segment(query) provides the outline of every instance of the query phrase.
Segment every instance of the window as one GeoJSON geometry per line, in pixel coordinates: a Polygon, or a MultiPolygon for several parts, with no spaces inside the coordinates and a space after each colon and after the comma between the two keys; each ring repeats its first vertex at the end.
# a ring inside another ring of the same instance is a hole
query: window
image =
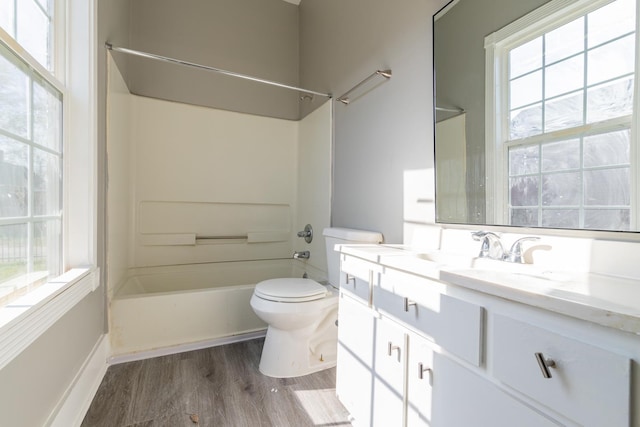
{"type": "Polygon", "coordinates": [[[0,26],[43,66],[50,71],[54,71],[54,60],[53,55],[54,49],[53,24],[54,0],[0,0],[0,26]]]}
{"type": "MultiPolygon", "coordinates": [[[[51,74],[37,74],[30,58],[21,58],[4,44],[0,45],[0,307],[5,305],[62,273],[61,247],[62,243],[62,92],[50,83],[53,79],[51,74]]],[[[50,7],[45,8],[40,3],[29,0],[10,4],[4,10],[1,22],[20,40],[24,42],[28,51],[33,53],[42,64],[50,68],[51,62],[51,15],[43,15],[50,7]],[[26,25],[28,18],[44,26],[26,25]],[[7,11],[14,11],[13,22],[5,15],[7,11]]]]}
{"type": "Polygon", "coordinates": [[[99,287],[100,275],[97,266],[97,215],[96,48],[96,0],[0,0],[0,369],[12,360],[89,293],[99,287]]]}
{"type": "Polygon", "coordinates": [[[0,46],[0,115],[0,307],[51,278],[61,274],[61,199],[62,147],[61,143],[62,94],[45,80],[33,72],[24,62],[5,47],[0,46]]]}
{"type": "Polygon", "coordinates": [[[513,25],[501,34],[494,35],[486,44],[495,75],[487,89],[498,93],[495,102],[495,121],[489,121],[493,158],[495,169],[489,172],[492,190],[498,203],[495,214],[499,220],[512,225],[569,228],[628,230],[632,224],[633,196],[631,157],[635,149],[632,126],[635,86],[636,30],[636,0],[594,1],[571,2],[556,0],[550,9],[539,8],[536,19],[525,19],[526,25],[513,25]]]}

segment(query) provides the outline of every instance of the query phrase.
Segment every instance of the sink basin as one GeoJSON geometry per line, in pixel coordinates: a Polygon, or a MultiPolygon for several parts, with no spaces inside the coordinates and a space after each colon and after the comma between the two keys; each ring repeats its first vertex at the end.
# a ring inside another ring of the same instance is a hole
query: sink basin
{"type": "Polygon", "coordinates": [[[437,252],[433,252],[417,254],[417,257],[424,260],[429,261],[442,266],[446,266],[462,268],[471,268],[473,265],[473,263],[476,258],[471,256],[435,251],[437,252]]]}
{"type": "Polygon", "coordinates": [[[499,273],[506,273],[545,280],[565,282],[571,278],[566,274],[550,271],[533,264],[514,263],[505,261],[476,257],[465,255],[435,251],[431,252],[418,254],[416,256],[423,260],[431,262],[443,267],[466,269],[470,269],[480,271],[487,271],[499,273]]]}
{"type": "Polygon", "coordinates": [[[520,274],[539,274],[540,270],[538,267],[532,264],[528,264],[516,263],[485,258],[481,258],[473,258],[472,268],[477,269],[496,271],[520,274]]]}

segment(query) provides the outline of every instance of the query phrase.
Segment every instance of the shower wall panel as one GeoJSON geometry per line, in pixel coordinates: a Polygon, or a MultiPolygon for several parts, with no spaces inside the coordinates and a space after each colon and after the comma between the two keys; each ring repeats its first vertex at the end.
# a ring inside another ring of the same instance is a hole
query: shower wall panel
{"type": "Polygon", "coordinates": [[[298,126],[297,122],[262,117],[136,96],[132,96],[132,116],[131,139],[135,169],[132,177],[134,196],[134,267],[286,257],[292,254],[293,205],[295,200],[298,126]],[[194,236],[194,241],[182,238],[171,239],[171,235],[194,236]]]}

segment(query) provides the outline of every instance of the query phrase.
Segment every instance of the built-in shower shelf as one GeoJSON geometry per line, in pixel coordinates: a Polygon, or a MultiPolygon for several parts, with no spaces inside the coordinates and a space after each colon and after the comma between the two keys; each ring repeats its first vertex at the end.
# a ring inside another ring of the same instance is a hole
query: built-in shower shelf
{"type": "Polygon", "coordinates": [[[190,246],[204,244],[237,243],[259,243],[282,242],[289,240],[290,233],[287,229],[280,231],[259,231],[249,232],[245,235],[198,235],[194,233],[178,233],[156,234],[142,234],[140,239],[143,246],[190,246]]]}

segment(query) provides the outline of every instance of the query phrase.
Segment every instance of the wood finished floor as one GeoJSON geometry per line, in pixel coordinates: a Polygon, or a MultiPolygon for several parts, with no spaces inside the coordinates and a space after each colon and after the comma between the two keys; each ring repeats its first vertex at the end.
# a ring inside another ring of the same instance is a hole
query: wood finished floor
{"type": "Polygon", "coordinates": [[[347,412],[335,396],[335,368],[302,377],[287,379],[277,379],[264,376],[257,370],[264,339],[258,339],[201,350],[116,365],[109,367],[81,427],[164,427],[224,426],[241,427],[274,426],[278,427],[327,426],[350,426],[347,412]]]}

